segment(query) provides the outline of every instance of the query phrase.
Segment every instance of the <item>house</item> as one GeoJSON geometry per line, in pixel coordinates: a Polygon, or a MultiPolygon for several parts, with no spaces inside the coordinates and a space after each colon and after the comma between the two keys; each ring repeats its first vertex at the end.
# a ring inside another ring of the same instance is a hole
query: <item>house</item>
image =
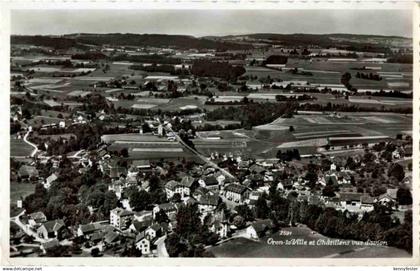
{"type": "Polygon", "coordinates": [[[110,224],[115,227],[121,230],[127,229],[130,224],[132,220],[134,215],[133,212],[132,212],[118,207],[110,211],[110,224]]]}
{"type": "Polygon", "coordinates": [[[250,181],[250,186],[255,187],[260,187],[264,185],[264,176],[258,173],[252,173],[254,174],[250,174],[247,179],[250,181]]]}
{"type": "Polygon", "coordinates": [[[211,226],[210,229],[210,231],[215,233],[218,234],[221,239],[225,238],[228,236],[229,230],[229,224],[226,222],[228,221],[215,220],[211,226]]]}
{"type": "Polygon", "coordinates": [[[111,231],[110,231],[105,235],[104,240],[104,244],[108,246],[111,246],[115,244],[120,240],[120,236],[117,232],[111,231]]]}
{"type": "Polygon", "coordinates": [[[137,168],[139,172],[150,172],[152,169],[149,160],[134,160],[131,165],[137,168]]]}
{"type": "Polygon", "coordinates": [[[54,239],[49,241],[41,243],[41,250],[42,250],[44,254],[48,252],[58,248],[60,245],[59,241],[56,239],[54,239]]]}
{"type": "Polygon", "coordinates": [[[181,180],[180,184],[183,189],[183,196],[182,197],[190,196],[191,192],[198,186],[198,183],[195,178],[191,177],[193,176],[185,175],[181,180]]]}
{"type": "Polygon", "coordinates": [[[32,227],[36,227],[47,221],[47,219],[44,213],[42,212],[34,212],[36,213],[29,214],[29,219],[28,221],[30,226],[32,227]]]}
{"type": "Polygon", "coordinates": [[[255,200],[255,201],[259,199],[262,195],[262,193],[258,191],[252,191],[249,195],[249,200],[255,200]]]}
{"type": "Polygon", "coordinates": [[[135,247],[139,250],[141,251],[142,255],[147,255],[151,253],[151,243],[144,232],[140,232],[136,237],[135,242],[135,247]]]}
{"type": "Polygon", "coordinates": [[[215,211],[221,201],[221,198],[217,195],[210,195],[209,194],[202,196],[198,201],[198,207],[200,211],[203,215],[209,212],[211,212],[215,211]]]}
{"type": "Polygon", "coordinates": [[[66,228],[63,220],[59,219],[57,220],[48,221],[44,223],[37,229],[37,233],[40,238],[48,239],[51,238],[63,239],[63,238],[65,234],[66,228]]]}
{"type": "Polygon", "coordinates": [[[199,180],[199,182],[200,186],[208,189],[214,191],[219,189],[219,183],[215,176],[213,175],[209,176],[207,176],[202,179],[199,180]]]}
{"type": "Polygon", "coordinates": [[[249,171],[254,174],[263,174],[266,170],[265,168],[260,165],[256,164],[254,164],[249,167],[249,171]]]}
{"type": "Polygon", "coordinates": [[[155,238],[160,236],[162,232],[162,230],[159,224],[156,223],[150,226],[144,231],[147,237],[151,240],[155,239],[155,238]]]}
{"type": "Polygon", "coordinates": [[[152,225],[152,219],[148,220],[140,221],[134,220],[132,223],[129,228],[131,232],[143,232],[149,227],[152,225]]]}
{"type": "Polygon", "coordinates": [[[271,220],[267,219],[265,220],[259,220],[253,223],[249,226],[246,229],[246,236],[251,239],[258,239],[265,236],[266,233],[272,228],[272,224],[271,220]]]}
{"type": "Polygon", "coordinates": [[[224,187],[224,192],[225,196],[228,200],[240,203],[244,201],[248,198],[249,198],[250,189],[245,186],[239,184],[233,183],[224,187]]]}
{"type": "Polygon", "coordinates": [[[49,188],[53,182],[57,180],[58,178],[58,176],[54,173],[53,172],[50,176],[45,179],[45,181],[44,185],[45,189],[49,189],[49,188]]]}
{"type": "Polygon", "coordinates": [[[215,233],[218,234],[221,239],[225,238],[228,236],[229,232],[229,224],[225,216],[225,214],[223,210],[219,213],[216,213],[213,218],[213,216],[212,215],[213,220],[209,229],[210,231],[215,233]]]}
{"type": "Polygon", "coordinates": [[[346,210],[350,212],[356,212],[360,211],[361,203],[361,198],[362,194],[360,193],[339,193],[339,195],[340,205],[343,210],[346,210]]]}
{"type": "Polygon", "coordinates": [[[350,212],[369,212],[374,210],[374,198],[370,197],[368,194],[356,193],[352,192],[354,193],[339,193],[339,199],[341,210],[346,210],[350,212]]]}
{"type": "Polygon", "coordinates": [[[177,210],[177,208],[175,204],[171,203],[162,203],[164,204],[155,205],[155,206],[153,209],[153,219],[157,218],[156,217],[156,214],[161,210],[163,210],[169,218],[170,219],[176,214],[177,210]]]}
{"type": "Polygon", "coordinates": [[[100,168],[101,170],[104,174],[109,176],[114,179],[118,179],[122,176],[127,176],[127,169],[119,164],[117,159],[109,159],[111,160],[107,160],[101,161],[100,168]]]}
{"type": "Polygon", "coordinates": [[[378,203],[382,205],[391,207],[395,206],[396,202],[397,201],[388,194],[389,193],[385,193],[383,194],[378,196],[375,200],[376,203],[378,203]]]}
{"type": "Polygon", "coordinates": [[[100,231],[103,227],[98,223],[88,223],[90,224],[79,225],[79,227],[77,229],[77,236],[81,237],[82,236],[87,239],[91,239],[89,238],[96,232],[100,231]]]}
{"type": "Polygon", "coordinates": [[[398,189],[396,188],[388,188],[386,192],[387,195],[391,198],[396,201],[397,199],[397,193],[398,189]]]}
{"type": "Polygon", "coordinates": [[[179,182],[172,180],[165,184],[165,191],[168,199],[172,198],[175,194],[179,194],[181,197],[181,198],[185,197],[185,192],[184,188],[179,182]]]}
{"type": "Polygon", "coordinates": [[[201,187],[199,187],[194,191],[192,195],[195,199],[199,200],[202,196],[210,193],[208,189],[205,188],[200,186],[201,187]]]}
{"type": "Polygon", "coordinates": [[[36,177],[36,179],[39,175],[39,173],[37,169],[33,166],[25,165],[23,165],[19,168],[18,173],[18,177],[20,177],[22,179],[28,179],[32,177],[36,177]]]}
{"type": "Polygon", "coordinates": [[[375,199],[367,194],[366,194],[361,197],[361,205],[360,207],[361,211],[368,212],[370,212],[374,210],[374,201],[375,199]]]}

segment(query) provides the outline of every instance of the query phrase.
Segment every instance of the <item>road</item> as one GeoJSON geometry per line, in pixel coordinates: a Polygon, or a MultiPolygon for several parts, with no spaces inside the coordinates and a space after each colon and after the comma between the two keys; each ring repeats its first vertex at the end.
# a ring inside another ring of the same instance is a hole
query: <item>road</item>
{"type": "Polygon", "coordinates": [[[83,149],[76,152],[76,153],[71,156],[67,157],[70,158],[81,158],[81,156],[79,156],[81,152],[82,153],[84,150],[83,149]]]}
{"type": "Polygon", "coordinates": [[[31,132],[28,128],[28,130],[23,139],[24,141],[25,142],[30,145],[30,146],[34,148],[34,149],[30,156],[33,157],[34,157],[37,151],[38,151],[38,147],[34,144],[28,141],[27,138],[29,135],[30,131],[31,132]]]}
{"type": "Polygon", "coordinates": [[[165,243],[166,237],[166,235],[164,235],[156,240],[155,244],[157,245],[157,251],[158,257],[169,257],[169,255],[166,249],[165,243]]]}
{"type": "Polygon", "coordinates": [[[39,237],[36,232],[35,232],[31,229],[21,222],[20,217],[21,216],[26,212],[24,211],[21,212],[21,213],[16,216],[11,218],[11,222],[12,220],[17,225],[28,235],[34,237],[35,241],[42,243],[46,242],[48,240],[39,237]]]}
{"type": "Polygon", "coordinates": [[[196,150],[187,145],[179,136],[179,135],[172,130],[173,129],[166,126],[164,126],[167,131],[166,131],[175,135],[177,141],[181,144],[187,149],[196,155],[207,164],[208,164],[214,168],[215,168],[221,171],[225,176],[236,180],[237,178],[231,174],[231,173],[224,169],[220,167],[215,163],[211,161],[196,150]]]}

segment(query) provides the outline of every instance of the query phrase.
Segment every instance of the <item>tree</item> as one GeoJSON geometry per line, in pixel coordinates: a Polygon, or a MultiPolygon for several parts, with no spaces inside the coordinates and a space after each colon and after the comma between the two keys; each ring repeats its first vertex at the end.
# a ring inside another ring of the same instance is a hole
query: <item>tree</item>
{"type": "Polygon", "coordinates": [[[127,148],[123,148],[120,152],[120,155],[125,158],[129,156],[129,154],[127,148]]]}
{"type": "Polygon", "coordinates": [[[151,205],[151,198],[148,192],[147,192],[143,190],[139,191],[135,190],[137,191],[132,192],[129,199],[130,205],[134,210],[139,211],[144,210],[150,203],[151,205]]]}
{"type": "Polygon", "coordinates": [[[251,221],[254,220],[254,216],[253,213],[250,208],[246,205],[239,205],[235,207],[235,211],[247,221],[251,221]]]}
{"type": "Polygon", "coordinates": [[[388,177],[395,177],[400,183],[404,178],[405,176],[404,167],[397,163],[393,163],[395,164],[392,164],[388,172],[388,177]]]}
{"type": "Polygon", "coordinates": [[[178,257],[180,253],[187,251],[188,249],[187,245],[181,240],[180,236],[174,233],[169,235],[168,236],[165,241],[165,245],[168,253],[170,257],[178,257]]]}
{"type": "Polygon", "coordinates": [[[322,192],[323,196],[330,197],[334,197],[335,195],[335,190],[333,186],[328,185],[326,186],[325,186],[322,192]]]}
{"type": "Polygon", "coordinates": [[[188,205],[180,207],[176,216],[177,225],[175,231],[178,235],[185,238],[189,238],[196,234],[200,234],[202,227],[199,211],[197,205],[189,204],[188,205]]]}
{"type": "Polygon", "coordinates": [[[165,211],[164,210],[160,210],[160,211],[156,213],[155,217],[155,221],[159,223],[159,224],[164,222],[167,223],[169,222],[169,219],[165,211]]]}
{"type": "Polygon", "coordinates": [[[294,132],[295,130],[294,126],[289,126],[289,132],[294,132]]]}
{"type": "Polygon", "coordinates": [[[397,191],[397,200],[399,205],[411,205],[412,203],[413,202],[411,193],[409,189],[400,187],[397,191]]]}
{"type": "Polygon", "coordinates": [[[100,256],[100,252],[99,248],[93,248],[91,251],[91,256],[94,257],[99,257],[100,256]]]}
{"type": "Polygon", "coordinates": [[[236,215],[233,220],[233,224],[239,229],[243,228],[244,226],[245,228],[246,223],[245,219],[241,216],[240,215],[236,215]]]}
{"type": "Polygon", "coordinates": [[[258,218],[265,219],[269,216],[270,210],[267,204],[266,200],[261,197],[257,200],[257,201],[255,205],[256,211],[256,217],[258,218]]]}

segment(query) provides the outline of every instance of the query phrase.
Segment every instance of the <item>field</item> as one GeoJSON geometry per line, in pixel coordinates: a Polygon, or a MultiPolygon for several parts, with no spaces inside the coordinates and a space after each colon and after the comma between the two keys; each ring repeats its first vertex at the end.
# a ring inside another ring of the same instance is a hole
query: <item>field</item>
{"type": "Polygon", "coordinates": [[[412,90],[412,65],[405,64],[383,63],[370,63],[360,59],[352,62],[335,62],[320,58],[314,58],[307,60],[289,58],[285,68],[282,70],[278,70],[261,67],[247,66],[245,75],[252,76],[256,76],[259,78],[265,78],[269,77],[275,80],[291,81],[296,80],[306,81],[311,84],[337,84],[342,86],[340,80],[343,73],[348,72],[352,75],[351,84],[358,89],[370,89],[377,90],[391,88],[401,90],[412,90]],[[364,70],[360,72],[367,73],[378,73],[383,79],[379,81],[356,78],[356,73],[360,71],[355,69],[360,69],[372,66],[379,70],[364,70]],[[290,73],[289,70],[296,68],[302,71],[311,72],[313,75],[296,74],[290,73]],[[395,78],[399,81],[394,82],[395,78]]]}
{"type": "MultiPolygon", "coordinates": [[[[410,131],[412,124],[412,116],[387,113],[340,113],[339,115],[329,114],[324,114],[304,114],[296,115],[292,118],[279,118],[271,123],[254,127],[252,131],[246,130],[240,130],[232,131],[232,133],[242,133],[247,136],[246,141],[246,148],[240,148],[232,146],[230,149],[224,146],[225,152],[240,152],[244,154],[249,153],[260,158],[270,158],[274,157],[279,149],[282,150],[297,148],[301,154],[309,154],[318,152],[317,148],[328,144],[336,146],[349,145],[354,145],[365,142],[370,143],[378,142],[395,138],[397,134],[403,131],[410,131]],[[293,126],[293,131],[290,131],[290,126],[293,126]]],[[[208,152],[215,149],[221,149],[218,143],[213,145],[206,143],[198,142],[198,149],[208,152]]],[[[240,138],[231,138],[231,142],[237,142],[240,138]]],[[[221,137],[226,140],[226,135],[221,137]]]]}
{"type": "Polygon", "coordinates": [[[17,139],[11,138],[10,141],[10,151],[11,157],[16,157],[29,156],[32,152],[34,149],[28,144],[23,141],[23,139],[17,139]]]}
{"type": "Polygon", "coordinates": [[[180,159],[184,157],[192,157],[195,155],[185,148],[179,143],[175,141],[169,141],[164,137],[160,137],[152,135],[132,134],[117,134],[113,135],[105,135],[101,137],[102,141],[111,144],[108,148],[109,151],[120,151],[123,149],[128,149],[129,159],[158,159],[165,158],[180,159]]]}
{"type": "Polygon", "coordinates": [[[243,238],[233,239],[222,244],[208,249],[211,252],[217,257],[244,257],[291,258],[336,258],[371,257],[375,258],[396,257],[411,257],[411,255],[405,251],[400,249],[384,246],[352,245],[354,244],[344,245],[324,245],[326,240],[334,242],[334,240],[346,240],[329,238],[312,231],[306,227],[296,227],[292,228],[285,228],[281,230],[293,232],[291,236],[282,236],[277,233],[264,237],[258,241],[254,241],[243,238]],[[268,239],[271,238],[276,241],[284,241],[294,239],[300,239],[308,242],[313,240],[317,245],[300,244],[294,245],[281,245],[269,244],[268,239]],[[320,242],[324,240],[324,244],[320,242]]]}
{"type": "Polygon", "coordinates": [[[11,203],[12,205],[16,205],[16,201],[29,195],[33,193],[35,188],[35,184],[23,182],[11,182],[10,185],[10,197],[11,203]]]}

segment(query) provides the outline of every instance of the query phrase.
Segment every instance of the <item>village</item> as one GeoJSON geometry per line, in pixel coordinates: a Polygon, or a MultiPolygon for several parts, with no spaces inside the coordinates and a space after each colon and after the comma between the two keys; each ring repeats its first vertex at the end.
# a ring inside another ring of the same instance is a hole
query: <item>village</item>
{"type": "MultiPolygon", "coordinates": [[[[375,49],[369,52],[324,46],[299,44],[283,45],[250,36],[209,40],[197,39],[197,48],[186,48],[189,41],[171,46],[143,46],[109,44],[113,37],[102,36],[104,45],[90,45],[88,34],[64,37],[12,36],[11,76],[10,255],[16,257],[236,257],[235,247],[243,242],[254,244],[240,254],[259,258],[258,248],[269,246],[268,240],[298,236],[319,240],[381,241],[381,252],[394,249],[408,258],[412,248],[412,99],[411,64],[402,59],[411,53],[404,39],[397,39],[392,49],[382,47],[381,40],[374,40],[375,49]]],[[[285,248],[279,247],[274,257],[282,257],[285,248]]],[[[324,256],[339,254],[326,250],[324,256]]],[[[303,248],[300,256],[310,257],[303,248]]],[[[159,36],[159,41],[171,42],[159,36]]]]}

